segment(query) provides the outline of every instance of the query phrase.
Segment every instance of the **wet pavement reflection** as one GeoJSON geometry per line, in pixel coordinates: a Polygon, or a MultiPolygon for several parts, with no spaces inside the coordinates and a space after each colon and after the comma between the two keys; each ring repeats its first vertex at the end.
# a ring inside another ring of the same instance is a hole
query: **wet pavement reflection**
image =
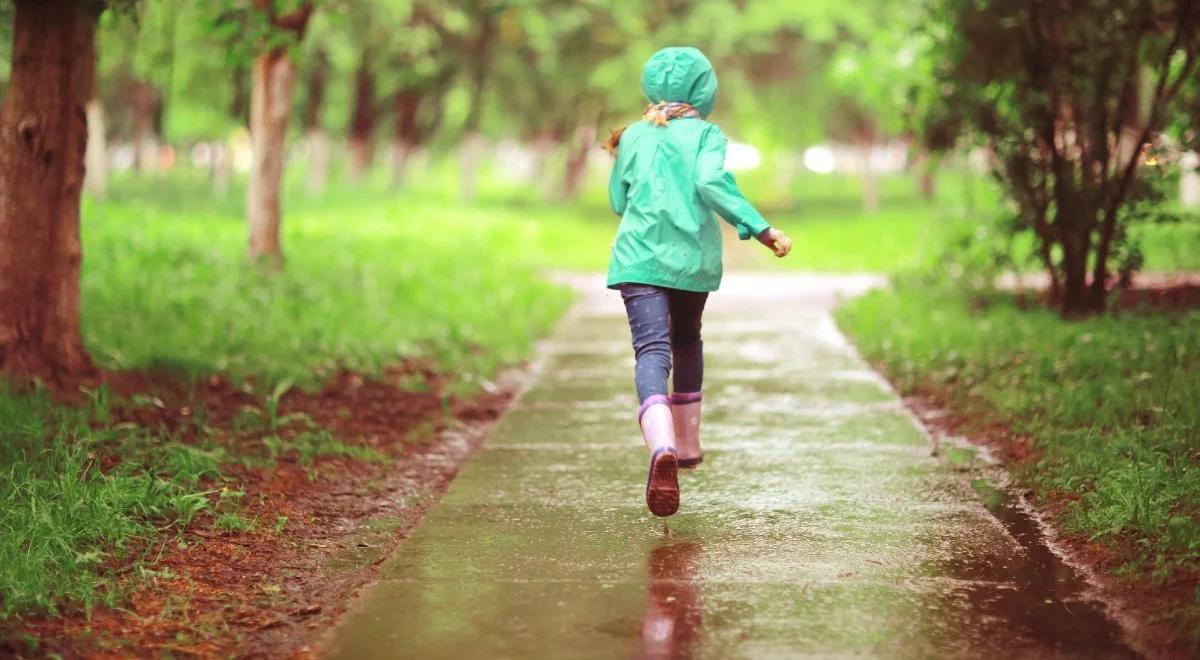
{"type": "Polygon", "coordinates": [[[645,611],[641,624],[640,657],[648,659],[691,658],[693,647],[701,632],[703,617],[699,584],[697,579],[701,546],[694,542],[666,542],[652,549],[647,560],[647,589],[645,611]]]}
{"type": "Polygon", "coordinates": [[[821,657],[1122,658],[1135,656],[1081,577],[1046,547],[1035,521],[991,482],[998,475],[932,456],[931,443],[893,392],[860,358],[834,325],[829,310],[839,295],[865,286],[865,280],[798,276],[783,278],[731,277],[710,303],[706,321],[705,464],[681,475],[682,506],[666,524],[647,513],[642,498],[646,457],[637,431],[628,332],[620,303],[597,282],[546,346],[539,378],[503,419],[482,452],[466,463],[441,501],[380,568],[379,580],[359,597],[323,646],[328,656],[344,658],[706,658],[821,657]]]}

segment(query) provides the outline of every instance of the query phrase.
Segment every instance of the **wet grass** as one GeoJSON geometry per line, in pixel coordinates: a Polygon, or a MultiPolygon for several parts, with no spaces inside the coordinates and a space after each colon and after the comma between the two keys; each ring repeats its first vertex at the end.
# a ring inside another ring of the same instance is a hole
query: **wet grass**
{"type": "MultiPolygon", "coordinates": [[[[903,392],[937,392],[960,417],[1004,424],[1017,437],[1032,438],[1036,458],[1017,468],[1044,501],[1065,504],[1062,521],[1067,530],[1108,546],[1123,563],[1122,571],[1163,585],[1200,574],[1200,378],[1200,312],[1127,313],[1066,323],[1048,310],[1018,308],[1010,297],[997,296],[973,308],[955,294],[934,289],[905,288],[898,291],[878,291],[845,305],[837,315],[868,359],[882,367],[903,392]]],[[[1181,620],[1200,621],[1200,590],[1192,604],[1176,614],[1181,620]]]]}

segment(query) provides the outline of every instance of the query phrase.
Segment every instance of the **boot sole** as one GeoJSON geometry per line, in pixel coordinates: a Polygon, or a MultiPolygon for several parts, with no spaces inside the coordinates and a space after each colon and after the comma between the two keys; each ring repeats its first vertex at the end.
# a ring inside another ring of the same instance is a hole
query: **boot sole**
{"type": "Polygon", "coordinates": [[[695,458],[682,459],[678,459],[677,462],[678,467],[682,469],[691,469],[700,465],[703,461],[703,455],[695,458]]]}
{"type": "Polygon", "coordinates": [[[646,501],[649,509],[655,516],[666,517],[675,514],[679,508],[680,494],[677,477],[678,471],[678,461],[674,452],[661,450],[652,457],[650,465],[646,493],[646,501]]]}

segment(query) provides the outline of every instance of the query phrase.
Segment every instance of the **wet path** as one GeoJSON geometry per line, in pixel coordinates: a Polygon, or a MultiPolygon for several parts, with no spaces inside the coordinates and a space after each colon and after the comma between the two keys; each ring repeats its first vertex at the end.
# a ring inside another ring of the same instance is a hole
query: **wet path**
{"type": "Polygon", "coordinates": [[[732,278],[711,301],[704,328],[707,359],[704,432],[706,463],[681,477],[682,507],[666,526],[647,512],[642,499],[645,457],[636,425],[628,331],[619,298],[593,290],[547,344],[542,375],[500,425],[485,449],[465,466],[443,499],[382,569],[381,580],[356,603],[328,644],[332,657],[496,658],[769,657],[856,655],[888,657],[1129,657],[1116,628],[1083,593],[1080,579],[1042,546],[1034,525],[996,490],[946,460],[932,457],[928,439],[906,413],[898,399],[848,345],[828,315],[836,291],[862,288],[866,281],[797,278],[732,278]]]}

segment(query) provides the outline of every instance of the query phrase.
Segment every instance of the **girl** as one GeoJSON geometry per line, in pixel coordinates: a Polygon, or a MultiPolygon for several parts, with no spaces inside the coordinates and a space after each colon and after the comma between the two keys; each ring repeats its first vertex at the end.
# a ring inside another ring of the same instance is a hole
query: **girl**
{"type": "Polygon", "coordinates": [[[703,459],[699,438],[702,375],[701,315],[709,292],[717,290],[722,276],[721,234],[713,215],[714,211],[736,228],[742,241],[755,237],[781,258],[790,252],[791,240],[782,232],[771,227],[740,193],[732,175],[724,169],[726,139],[718,127],[702,119],[712,111],[718,81],[710,61],[696,48],[671,47],[655,53],[643,68],[642,90],[650,104],[641,121],[613,134],[606,145],[616,158],[610,180],[610,204],[621,220],[613,246],[607,280],[608,287],[620,290],[628,315],[636,359],[635,382],[640,404],[638,416],[644,439],[651,453],[645,500],[651,512],[659,516],[673,515],[679,507],[677,468],[693,468],[703,459]],[[668,398],[666,382],[674,361],[673,393],[668,398]]]}

